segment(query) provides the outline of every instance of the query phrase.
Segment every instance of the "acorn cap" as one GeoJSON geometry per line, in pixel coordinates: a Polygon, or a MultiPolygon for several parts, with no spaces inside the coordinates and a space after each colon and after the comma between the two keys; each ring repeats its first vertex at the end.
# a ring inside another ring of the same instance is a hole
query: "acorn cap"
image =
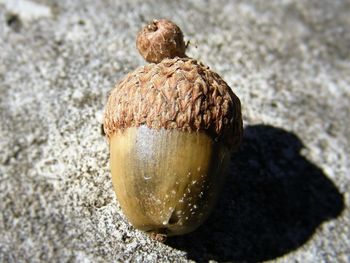
{"type": "Polygon", "coordinates": [[[241,140],[242,134],[242,122],[240,101],[227,84],[220,76],[196,60],[188,58],[163,59],[159,64],[150,64],[139,68],[124,77],[111,92],[107,104],[104,122],[104,129],[108,139],[118,130],[145,125],[153,129],[173,129],[188,132],[205,131],[216,140],[221,140],[229,147],[237,148],[241,140]]]}

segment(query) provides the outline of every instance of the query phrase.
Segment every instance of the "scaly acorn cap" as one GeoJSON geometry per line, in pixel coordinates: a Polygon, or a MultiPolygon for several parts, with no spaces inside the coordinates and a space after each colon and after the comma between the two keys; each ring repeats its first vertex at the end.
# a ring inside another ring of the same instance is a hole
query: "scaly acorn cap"
{"type": "Polygon", "coordinates": [[[139,68],[125,76],[110,93],[105,113],[104,128],[107,137],[109,138],[118,130],[145,125],[153,129],[174,129],[187,132],[205,131],[217,141],[222,140],[228,147],[236,149],[239,145],[242,137],[242,121],[240,100],[220,76],[201,63],[191,58],[181,58],[163,59],[159,64],[149,64],[139,68]]]}

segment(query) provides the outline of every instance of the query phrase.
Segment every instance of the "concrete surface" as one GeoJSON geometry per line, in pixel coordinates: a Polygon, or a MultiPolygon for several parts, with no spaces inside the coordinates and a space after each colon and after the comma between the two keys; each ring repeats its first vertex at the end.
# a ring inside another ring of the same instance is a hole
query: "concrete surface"
{"type": "Polygon", "coordinates": [[[0,251],[0,262],[186,262],[190,260],[201,262],[215,261],[252,262],[269,260],[279,262],[350,262],[349,157],[350,149],[349,99],[350,93],[350,2],[345,0],[205,1],[108,1],[0,0],[0,251]],[[156,243],[129,225],[121,211],[112,189],[108,159],[108,146],[101,132],[102,115],[108,92],[124,74],[145,63],[135,49],[135,36],[141,25],[152,19],[161,17],[169,18],[178,23],[191,43],[187,54],[200,60],[222,75],[242,101],[245,129],[245,140],[237,155],[233,156],[227,183],[218,206],[210,219],[197,231],[187,236],[170,239],[166,244],[156,243]]]}

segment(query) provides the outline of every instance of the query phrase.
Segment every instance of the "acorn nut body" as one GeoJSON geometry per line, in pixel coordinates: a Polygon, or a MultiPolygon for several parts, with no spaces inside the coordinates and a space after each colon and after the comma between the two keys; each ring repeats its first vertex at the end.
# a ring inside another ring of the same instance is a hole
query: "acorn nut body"
{"type": "Polygon", "coordinates": [[[135,227],[146,232],[171,236],[183,234],[193,231],[205,220],[214,206],[223,183],[231,152],[239,147],[242,136],[242,122],[240,101],[220,76],[196,60],[185,57],[164,58],[157,64],[149,64],[139,68],[125,76],[110,93],[105,112],[104,129],[110,144],[110,160],[113,186],[124,214],[135,227]]]}
{"type": "Polygon", "coordinates": [[[229,157],[229,153],[226,148],[219,143],[214,142],[212,138],[203,132],[193,133],[162,129],[158,131],[144,126],[129,128],[122,132],[117,132],[111,139],[111,160],[112,180],[121,206],[126,216],[135,227],[144,231],[165,234],[169,236],[183,234],[191,231],[198,227],[205,219],[213,207],[223,178],[221,175],[229,157]]]}

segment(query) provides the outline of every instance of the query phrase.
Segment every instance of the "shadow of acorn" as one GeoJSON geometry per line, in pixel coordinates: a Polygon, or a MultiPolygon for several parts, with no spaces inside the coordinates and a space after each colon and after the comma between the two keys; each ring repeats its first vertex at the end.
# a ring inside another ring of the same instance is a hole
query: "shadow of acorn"
{"type": "Polygon", "coordinates": [[[189,258],[201,262],[206,262],[211,259],[221,261],[257,262],[276,258],[298,248],[311,238],[317,227],[323,222],[338,217],[344,208],[343,196],[339,193],[336,187],[319,168],[299,154],[304,145],[296,135],[279,128],[264,125],[246,126],[244,133],[244,140],[239,151],[232,159],[232,163],[223,192],[216,208],[208,220],[196,231],[184,236],[169,238],[167,244],[175,248],[187,251],[189,258]]]}

